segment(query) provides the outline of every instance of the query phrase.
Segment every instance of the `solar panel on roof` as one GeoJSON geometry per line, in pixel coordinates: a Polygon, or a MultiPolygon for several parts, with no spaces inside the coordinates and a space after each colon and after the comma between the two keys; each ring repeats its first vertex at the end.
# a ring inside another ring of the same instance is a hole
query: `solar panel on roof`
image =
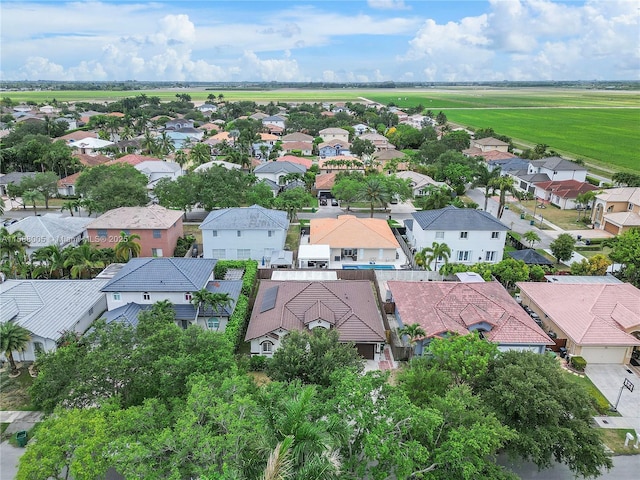
{"type": "Polygon", "coordinates": [[[276,302],[278,291],[279,286],[275,286],[266,290],[261,304],[260,313],[263,313],[274,308],[276,302]]]}

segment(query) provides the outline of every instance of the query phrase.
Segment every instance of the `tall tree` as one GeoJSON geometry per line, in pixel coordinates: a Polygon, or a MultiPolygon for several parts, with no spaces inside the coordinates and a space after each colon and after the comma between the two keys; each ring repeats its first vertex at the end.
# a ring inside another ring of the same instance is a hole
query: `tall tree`
{"type": "Polygon", "coordinates": [[[496,180],[494,184],[494,188],[499,189],[500,193],[499,198],[499,206],[498,211],[496,216],[499,220],[503,215],[506,203],[506,194],[514,189],[515,184],[513,178],[509,176],[501,176],[496,180]]]}
{"type": "Polygon", "coordinates": [[[434,262],[434,271],[438,272],[438,264],[441,259],[445,265],[448,263],[449,258],[451,254],[451,250],[449,246],[445,243],[433,242],[431,246],[424,249],[426,253],[425,264],[430,265],[434,262]]]}
{"type": "Polygon", "coordinates": [[[22,193],[23,206],[27,204],[31,204],[33,208],[34,215],[37,215],[37,209],[36,202],[46,200],[42,193],[35,189],[33,190],[27,190],[22,193]]]}
{"type": "Polygon", "coordinates": [[[533,230],[529,230],[522,235],[522,238],[528,242],[531,249],[532,248],[536,242],[540,242],[541,240],[540,236],[534,231],[533,230]]]}
{"type": "Polygon", "coordinates": [[[13,354],[14,351],[21,352],[25,350],[30,339],[30,332],[21,326],[9,321],[0,324],[0,350],[4,353],[10,364],[12,373],[17,373],[18,369],[13,354]]]}
{"type": "Polygon", "coordinates": [[[83,171],[78,178],[76,185],[76,191],[86,199],[94,200],[97,211],[104,212],[115,208],[146,205],[149,201],[147,188],[148,180],[146,176],[129,164],[114,164],[112,165],[99,165],[83,171]]]}
{"type": "Polygon", "coordinates": [[[556,257],[558,263],[569,260],[573,253],[575,245],[575,240],[570,234],[566,233],[562,233],[550,244],[550,248],[554,257],[556,257]]]}
{"type": "Polygon", "coordinates": [[[373,218],[374,208],[377,205],[385,207],[391,200],[391,195],[384,180],[381,176],[370,176],[365,178],[361,185],[358,197],[363,201],[369,203],[370,207],[370,217],[373,218]]]}
{"type": "Polygon", "coordinates": [[[64,263],[64,267],[70,269],[71,278],[92,278],[93,274],[99,269],[104,268],[105,264],[98,249],[92,244],[88,242],[83,242],[78,246],[73,248],[69,253],[64,263]]]}
{"type": "Polygon", "coordinates": [[[484,211],[487,211],[488,201],[493,187],[500,176],[500,168],[496,168],[489,170],[485,162],[479,164],[473,184],[474,187],[484,187],[484,211]]]}

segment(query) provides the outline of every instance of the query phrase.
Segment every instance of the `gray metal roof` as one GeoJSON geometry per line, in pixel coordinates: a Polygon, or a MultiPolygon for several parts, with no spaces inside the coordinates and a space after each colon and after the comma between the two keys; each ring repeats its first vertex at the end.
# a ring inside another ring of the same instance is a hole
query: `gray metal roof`
{"type": "Polygon", "coordinates": [[[292,265],[293,263],[293,252],[285,250],[277,250],[272,253],[270,260],[270,264],[273,266],[292,265]]]}
{"type": "Polygon", "coordinates": [[[530,265],[552,265],[552,262],[542,255],[536,251],[532,249],[522,249],[524,250],[509,251],[508,255],[517,260],[521,260],[530,265]]]}
{"type": "Polygon", "coordinates": [[[282,172],[289,173],[297,173],[304,174],[307,169],[302,165],[294,163],[287,161],[270,161],[262,164],[258,166],[254,169],[254,174],[265,173],[278,173],[282,172]]]}
{"type": "Polygon", "coordinates": [[[42,216],[28,216],[6,228],[11,234],[18,230],[23,232],[28,240],[30,248],[37,249],[45,246],[54,245],[63,246],[71,242],[74,238],[83,233],[86,229],[88,224],[95,220],[94,218],[84,217],[64,217],[61,215],[48,213],[42,216]]]}
{"type": "Polygon", "coordinates": [[[235,309],[236,303],[241,292],[243,282],[240,280],[213,280],[208,283],[206,287],[207,291],[214,293],[227,293],[232,299],[231,304],[218,309],[214,312],[211,308],[201,311],[201,316],[225,316],[229,317],[235,309]]]}
{"type": "Polygon", "coordinates": [[[286,230],[290,227],[286,212],[277,210],[267,209],[258,205],[244,208],[232,208],[217,210],[210,212],[199,228],[202,230],[267,230],[282,229],[286,230]]]}
{"type": "Polygon", "coordinates": [[[575,284],[622,284],[622,281],[611,275],[608,274],[603,276],[584,276],[562,275],[545,275],[545,279],[550,283],[575,284]]]}
{"type": "Polygon", "coordinates": [[[104,313],[101,318],[105,320],[107,324],[115,322],[119,322],[127,324],[133,327],[137,327],[138,323],[138,315],[141,311],[148,310],[153,306],[151,305],[143,305],[135,303],[130,303],[104,313]]]}
{"type": "Polygon", "coordinates": [[[510,229],[487,212],[468,208],[458,208],[453,206],[449,206],[442,209],[423,211],[412,213],[413,218],[423,230],[460,231],[505,231],[510,229]]]}
{"type": "Polygon", "coordinates": [[[105,280],[92,279],[94,280],[9,280],[0,285],[0,309],[17,307],[19,311],[12,319],[15,323],[25,328],[37,336],[50,339],[57,340],[63,331],[72,329],[81,318],[105,296],[101,290],[106,283],[105,280]]]}
{"type": "Polygon", "coordinates": [[[204,288],[211,276],[217,260],[200,258],[133,258],[104,286],[103,292],[192,292],[204,288]]]}
{"type": "Polygon", "coordinates": [[[558,157],[550,157],[542,159],[529,162],[536,167],[549,169],[558,171],[560,170],[569,171],[586,170],[586,167],[562,158],[558,157]]]}
{"type": "Polygon", "coordinates": [[[0,184],[5,185],[9,185],[7,184],[14,183],[19,184],[23,178],[27,177],[30,178],[35,178],[35,172],[11,172],[4,175],[0,176],[0,184]]]}
{"type": "Polygon", "coordinates": [[[530,174],[526,173],[524,170],[522,174],[518,174],[518,172],[513,173],[517,176],[517,178],[526,182],[532,183],[536,183],[550,181],[550,179],[548,175],[544,173],[540,173],[530,174]]]}

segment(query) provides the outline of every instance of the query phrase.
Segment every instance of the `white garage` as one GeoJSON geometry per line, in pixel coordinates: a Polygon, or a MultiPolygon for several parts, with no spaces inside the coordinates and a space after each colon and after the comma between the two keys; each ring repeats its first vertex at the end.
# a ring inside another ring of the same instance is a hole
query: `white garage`
{"type": "Polygon", "coordinates": [[[581,351],[581,356],[586,360],[588,364],[610,364],[614,363],[623,364],[627,350],[627,347],[602,347],[583,347],[581,351]]]}

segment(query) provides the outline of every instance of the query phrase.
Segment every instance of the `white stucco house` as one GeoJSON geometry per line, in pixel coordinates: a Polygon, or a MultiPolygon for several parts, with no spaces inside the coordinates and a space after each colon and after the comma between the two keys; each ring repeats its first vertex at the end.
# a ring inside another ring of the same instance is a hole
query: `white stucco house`
{"type": "MultiPolygon", "coordinates": [[[[87,280],[8,280],[0,284],[0,323],[13,322],[28,330],[31,337],[24,352],[13,352],[15,361],[35,361],[37,353],[54,351],[57,347],[56,342],[67,332],[72,331],[81,334],[85,332],[94,320],[100,317],[107,307],[105,295],[101,290],[108,281],[99,279],[87,280]]],[[[5,357],[0,353],[0,359],[5,357]]]]}
{"type": "Polygon", "coordinates": [[[418,252],[427,247],[431,247],[434,242],[447,244],[451,251],[449,263],[475,264],[481,262],[496,263],[502,260],[508,227],[488,213],[479,210],[449,206],[442,209],[422,211],[412,213],[413,218],[405,221],[407,239],[412,247],[418,252]]]}
{"type": "Polygon", "coordinates": [[[215,280],[214,276],[215,260],[199,258],[133,258],[102,288],[106,296],[108,310],[103,316],[107,322],[120,321],[136,326],[139,312],[150,309],[155,302],[167,300],[172,303],[177,325],[185,328],[194,323],[208,330],[224,331],[241,292],[242,281],[215,280]],[[199,308],[192,303],[193,293],[203,289],[215,293],[227,293],[231,300],[231,304],[221,307],[214,311],[209,307],[205,309],[199,308]]]}
{"type": "Polygon", "coordinates": [[[202,230],[203,246],[203,258],[222,259],[250,259],[267,262],[274,251],[284,249],[289,222],[285,211],[267,209],[257,205],[244,208],[228,208],[210,212],[199,228],[202,230]]]}

